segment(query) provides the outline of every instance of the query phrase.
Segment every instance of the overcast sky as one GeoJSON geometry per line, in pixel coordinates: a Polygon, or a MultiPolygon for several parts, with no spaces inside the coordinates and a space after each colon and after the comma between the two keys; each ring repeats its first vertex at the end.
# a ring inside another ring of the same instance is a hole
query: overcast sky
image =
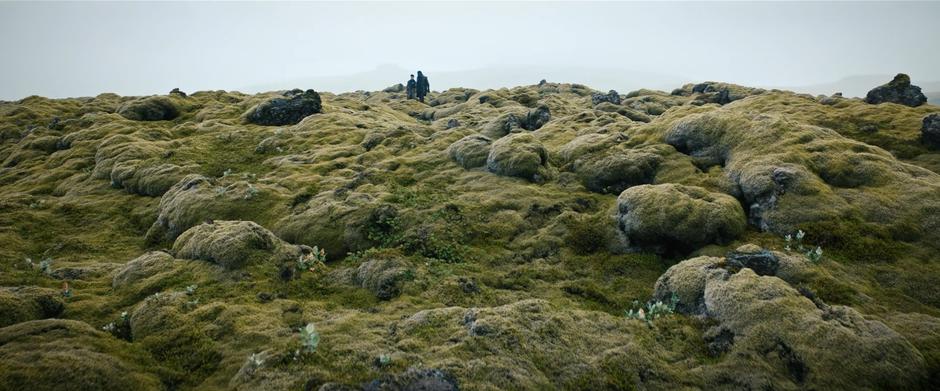
{"type": "MultiPolygon", "coordinates": [[[[600,73],[655,74],[682,81],[718,80],[758,86],[797,86],[824,83],[855,75],[909,73],[915,81],[940,81],[940,3],[442,3],[1,3],[0,11],[0,99],[16,99],[35,94],[52,97],[92,96],[104,91],[132,95],[165,93],[175,86],[187,91],[211,89],[248,90],[287,82],[368,72],[377,69],[421,69],[432,77],[432,87],[439,89],[453,86],[434,82],[434,74],[460,75],[462,71],[538,66],[527,85],[559,74],[571,79],[551,81],[585,82],[572,69],[584,71],[586,81],[593,68],[600,73]],[[570,70],[553,74],[553,68],[570,70]]],[[[378,82],[390,85],[402,80],[356,82],[355,78],[336,78],[329,90],[375,89],[378,82]]],[[[486,80],[476,71],[472,83],[486,84],[486,80]]],[[[459,77],[448,77],[446,84],[459,84],[459,77]]]]}

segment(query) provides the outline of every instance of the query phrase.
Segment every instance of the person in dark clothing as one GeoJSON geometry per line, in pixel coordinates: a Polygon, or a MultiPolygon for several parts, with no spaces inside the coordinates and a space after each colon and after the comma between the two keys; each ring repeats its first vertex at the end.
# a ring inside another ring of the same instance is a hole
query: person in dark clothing
{"type": "Polygon", "coordinates": [[[406,87],[406,91],[407,99],[413,99],[415,98],[416,86],[415,76],[412,74],[410,79],[407,83],[406,87]]]}
{"type": "Polygon", "coordinates": [[[420,70],[417,73],[416,94],[420,102],[424,103],[424,98],[430,91],[428,79],[420,70]]]}

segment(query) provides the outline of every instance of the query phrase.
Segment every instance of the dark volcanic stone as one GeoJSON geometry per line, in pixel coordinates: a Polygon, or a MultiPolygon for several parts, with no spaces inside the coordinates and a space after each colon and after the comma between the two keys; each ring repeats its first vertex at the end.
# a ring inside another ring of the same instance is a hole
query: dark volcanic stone
{"type": "Polygon", "coordinates": [[[779,260],[770,252],[766,250],[754,253],[745,253],[734,251],[727,254],[726,259],[729,265],[741,268],[751,268],[756,274],[764,276],[772,276],[776,274],[779,266],[779,260]]]}
{"type": "Polygon", "coordinates": [[[621,100],[620,96],[618,92],[614,90],[610,90],[607,94],[596,93],[592,94],[592,104],[595,105],[605,102],[609,102],[613,104],[617,105],[621,104],[621,100]]]}
{"type": "Polygon", "coordinates": [[[889,102],[915,107],[922,105],[927,102],[926,96],[921,92],[921,88],[911,84],[910,76],[903,74],[898,74],[892,81],[884,85],[875,88],[868,92],[865,101],[870,104],[877,104],[889,102]]]}
{"type": "Polygon", "coordinates": [[[922,130],[921,128],[922,141],[927,145],[935,148],[940,147],[940,114],[935,113],[927,116],[923,119],[922,130]]]}
{"type": "Polygon", "coordinates": [[[261,104],[256,107],[248,114],[247,118],[249,122],[260,125],[273,126],[290,125],[298,123],[307,116],[322,112],[321,99],[318,93],[311,89],[304,91],[297,89],[284,93],[284,98],[275,98],[261,104]]]}

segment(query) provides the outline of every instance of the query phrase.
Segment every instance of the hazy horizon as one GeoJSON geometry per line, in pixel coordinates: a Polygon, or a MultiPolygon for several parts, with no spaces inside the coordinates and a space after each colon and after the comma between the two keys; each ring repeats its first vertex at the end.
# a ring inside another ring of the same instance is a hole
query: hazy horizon
{"type": "Polygon", "coordinates": [[[889,76],[902,71],[911,75],[915,84],[940,82],[940,53],[936,52],[940,25],[930,20],[940,13],[940,3],[0,3],[0,47],[6,55],[0,66],[0,99],[19,99],[32,94],[52,97],[93,96],[103,92],[131,95],[163,94],[176,86],[185,91],[225,89],[253,92],[293,83],[317,83],[295,86],[335,92],[378,89],[406,80],[397,70],[420,69],[430,75],[434,90],[458,86],[478,88],[536,83],[539,79],[586,84],[599,89],[668,88],[695,81],[713,80],[765,87],[829,86],[844,79],[889,76]]]}

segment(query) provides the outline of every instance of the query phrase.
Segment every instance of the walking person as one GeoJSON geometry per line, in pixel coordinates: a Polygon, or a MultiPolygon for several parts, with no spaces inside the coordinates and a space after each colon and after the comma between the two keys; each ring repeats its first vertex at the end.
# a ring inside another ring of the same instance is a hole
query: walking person
{"type": "Polygon", "coordinates": [[[410,79],[407,83],[406,87],[406,91],[407,99],[415,99],[416,91],[416,84],[415,77],[412,73],[412,75],[410,75],[410,79]]]}
{"type": "Polygon", "coordinates": [[[421,71],[417,71],[416,93],[419,101],[423,103],[424,102],[424,98],[430,91],[428,79],[421,71]]]}

